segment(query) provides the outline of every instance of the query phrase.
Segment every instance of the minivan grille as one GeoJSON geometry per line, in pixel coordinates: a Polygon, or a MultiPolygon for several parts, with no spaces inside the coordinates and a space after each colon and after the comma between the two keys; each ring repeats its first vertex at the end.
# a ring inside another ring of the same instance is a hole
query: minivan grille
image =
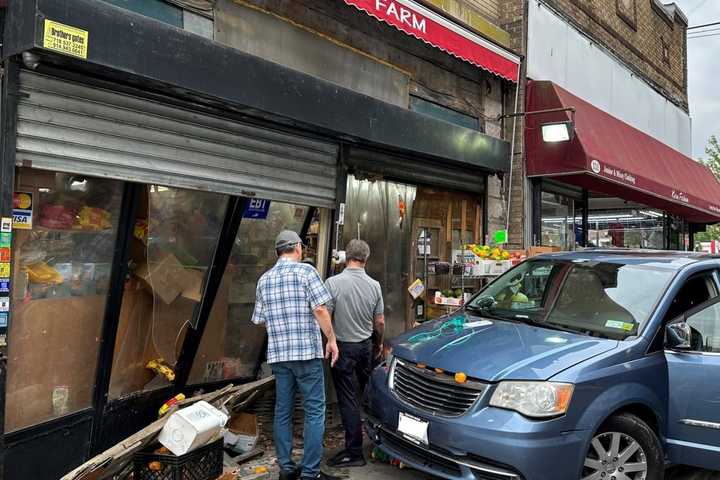
{"type": "Polygon", "coordinates": [[[480,396],[487,385],[474,381],[469,381],[464,384],[457,383],[452,376],[444,373],[438,373],[397,359],[393,370],[392,389],[400,399],[417,408],[435,415],[450,416],[459,416],[467,412],[480,396]]]}

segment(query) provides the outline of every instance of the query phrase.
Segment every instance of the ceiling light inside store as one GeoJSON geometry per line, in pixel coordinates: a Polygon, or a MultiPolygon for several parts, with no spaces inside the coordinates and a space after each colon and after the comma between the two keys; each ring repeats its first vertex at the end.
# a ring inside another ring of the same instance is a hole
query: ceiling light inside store
{"type": "Polygon", "coordinates": [[[551,123],[545,124],[541,126],[542,132],[542,137],[544,142],[549,143],[565,142],[570,141],[573,135],[574,129],[573,123],[568,121],[569,122],[551,123]]]}

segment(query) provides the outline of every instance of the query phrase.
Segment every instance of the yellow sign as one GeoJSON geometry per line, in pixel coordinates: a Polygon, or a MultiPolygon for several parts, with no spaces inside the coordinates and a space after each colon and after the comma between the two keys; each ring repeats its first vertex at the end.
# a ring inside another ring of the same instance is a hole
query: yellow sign
{"type": "Polygon", "coordinates": [[[89,35],[88,31],[83,30],[46,19],[44,23],[44,32],[43,47],[47,49],[52,50],[80,58],[87,59],[88,47],[88,39],[89,35]]]}
{"type": "Polygon", "coordinates": [[[4,263],[0,263],[0,278],[9,278],[10,276],[10,272],[11,268],[10,267],[10,263],[2,262],[4,263]]]}

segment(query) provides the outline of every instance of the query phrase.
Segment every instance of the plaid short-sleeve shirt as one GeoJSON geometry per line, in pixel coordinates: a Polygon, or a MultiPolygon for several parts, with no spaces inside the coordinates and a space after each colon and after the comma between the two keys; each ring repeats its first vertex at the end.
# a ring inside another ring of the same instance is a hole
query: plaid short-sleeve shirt
{"type": "Polygon", "coordinates": [[[267,359],[268,363],[309,360],[323,357],[321,331],[312,311],[332,300],[317,271],[310,265],[280,258],[273,268],[264,273],[257,284],[256,301],[252,322],[256,324],[265,324],[268,335],[268,346],[267,359]]]}

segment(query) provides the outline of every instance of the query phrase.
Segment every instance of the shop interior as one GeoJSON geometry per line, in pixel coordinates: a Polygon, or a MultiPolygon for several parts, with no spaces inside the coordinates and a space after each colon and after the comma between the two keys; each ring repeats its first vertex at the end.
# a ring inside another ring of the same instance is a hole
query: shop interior
{"type": "MultiPolygon", "coordinates": [[[[12,432],[92,407],[104,321],[117,325],[108,393],[110,402],[171,385],[179,373],[176,368],[188,331],[196,326],[206,290],[208,272],[213,264],[230,197],[224,194],[154,185],[135,185],[131,190],[121,181],[20,167],[16,174],[16,191],[31,195],[32,220],[28,228],[13,231],[13,311],[10,326],[5,431],[12,432]],[[115,249],[122,234],[119,230],[126,192],[133,192],[134,211],[124,285],[111,285],[115,249]],[[108,294],[114,287],[122,291],[121,307],[115,312],[107,310],[108,294]]],[[[263,356],[265,332],[249,322],[254,306],[256,280],[277,261],[273,245],[276,234],[287,228],[305,236],[305,260],[319,266],[327,265],[332,217],[329,209],[257,199],[247,202],[235,237],[223,275],[189,372],[185,372],[188,386],[256,376],[263,356]]]]}
{"type": "Polygon", "coordinates": [[[390,339],[416,324],[442,316],[457,308],[457,305],[440,305],[435,302],[435,292],[471,293],[478,290],[483,279],[470,276],[462,266],[463,244],[484,242],[485,230],[482,195],[387,180],[369,175],[348,175],[345,221],[342,239],[343,244],[354,238],[360,238],[368,242],[372,252],[366,271],[382,285],[385,302],[386,337],[390,339]],[[415,299],[407,289],[418,279],[423,286],[415,299]]]}
{"type": "Polygon", "coordinates": [[[686,250],[689,246],[689,223],[683,219],[669,214],[661,210],[637,203],[591,191],[586,191],[586,198],[582,189],[576,189],[544,180],[540,198],[540,227],[539,244],[545,246],[558,247],[562,250],[574,250],[581,246],[605,248],[661,249],[686,250]],[[587,238],[583,234],[583,208],[587,208],[587,238]]]}

